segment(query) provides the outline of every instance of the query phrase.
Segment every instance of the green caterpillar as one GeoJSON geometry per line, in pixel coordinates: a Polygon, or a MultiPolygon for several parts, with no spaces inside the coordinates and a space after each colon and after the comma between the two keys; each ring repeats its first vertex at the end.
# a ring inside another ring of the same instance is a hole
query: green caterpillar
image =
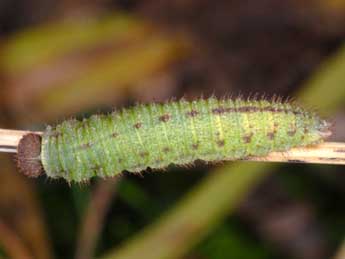
{"type": "MultiPolygon", "coordinates": [[[[54,127],[48,126],[42,136],[39,158],[44,170],[49,177],[56,178],[62,177],[69,181],[81,182],[89,179],[94,176],[105,177],[111,177],[119,174],[123,171],[139,172],[149,167],[154,168],[163,168],[171,164],[189,164],[198,159],[206,161],[214,161],[243,159],[250,156],[263,156],[272,151],[285,151],[293,147],[304,146],[322,142],[329,134],[329,124],[314,114],[295,105],[279,101],[231,99],[219,99],[212,97],[207,99],[171,101],[164,104],[152,104],[142,105],[105,115],[94,115],[82,121],[68,120],[54,127]]],[[[25,152],[19,152],[19,156],[25,152]]]]}

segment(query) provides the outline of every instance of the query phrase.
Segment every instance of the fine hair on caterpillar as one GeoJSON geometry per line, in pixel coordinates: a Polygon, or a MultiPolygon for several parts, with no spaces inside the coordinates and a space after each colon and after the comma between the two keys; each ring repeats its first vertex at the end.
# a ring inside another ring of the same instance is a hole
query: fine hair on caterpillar
{"type": "Polygon", "coordinates": [[[130,108],[104,115],[95,115],[81,121],[75,120],[67,120],[55,126],[48,126],[41,137],[34,134],[26,135],[20,142],[18,149],[18,165],[25,174],[35,177],[44,171],[51,178],[64,178],[69,182],[73,181],[78,182],[86,181],[94,176],[105,177],[113,177],[125,170],[131,172],[141,172],[147,168],[158,169],[164,168],[171,164],[181,165],[190,164],[199,159],[208,162],[214,162],[241,159],[253,156],[264,156],[273,151],[286,151],[293,147],[301,147],[316,144],[321,142],[330,135],[330,124],[312,112],[306,110],[292,102],[283,101],[279,97],[268,101],[264,98],[221,98],[210,97],[188,101],[184,99],[162,103],[140,104],[130,108]],[[40,157],[40,160],[30,160],[30,157],[40,157]]]}

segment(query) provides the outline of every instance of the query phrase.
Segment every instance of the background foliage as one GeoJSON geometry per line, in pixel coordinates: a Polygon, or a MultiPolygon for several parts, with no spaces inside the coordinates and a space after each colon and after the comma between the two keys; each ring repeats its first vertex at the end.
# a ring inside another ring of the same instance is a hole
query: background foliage
{"type": "MultiPolygon", "coordinates": [[[[43,129],[47,123],[55,123],[71,116],[80,118],[95,112],[109,112],[114,107],[125,107],[139,102],[162,101],[174,97],[186,96],[190,98],[213,94],[217,96],[260,93],[292,96],[307,106],[314,107],[335,122],[333,140],[344,140],[345,60],[345,6],[342,1],[276,1],[272,0],[258,1],[151,1],[81,1],[5,0],[0,2],[0,55],[1,104],[0,120],[2,128],[43,129]]],[[[194,167],[180,168],[172,166],[163,172],[147,170],[141,177],[125,173],[123,177],[107,181],[94,180],[88,185],[72,185],[56,180],[52,181],[45,178],[27,179],[14,168],[13,157],[0,154],[0,246],[4,258],[151,258],[184,258],[188,259],[225,258],[300,258],[321,259],[334,257],[345,234],[344,184],[345,180],[342,167],[313,165],[283,165],[263,163],[230,163],[222,165],[206,165],[199,160],[194,167]]]]}

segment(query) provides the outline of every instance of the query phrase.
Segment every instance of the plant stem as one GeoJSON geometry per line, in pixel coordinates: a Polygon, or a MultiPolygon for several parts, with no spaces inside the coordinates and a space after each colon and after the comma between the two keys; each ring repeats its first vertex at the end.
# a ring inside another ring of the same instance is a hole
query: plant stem
{"type": "Polygon", "coordinates": [[[251,157],[245,160],[258,161],[281,162],[304,163],[327,164],[336,164],[345,165],[345,143],[335,142],[326,142],[321,144],[314,146],[298,148],[293,148],[285,152],[273,152],[264,157],[251,157]]]}

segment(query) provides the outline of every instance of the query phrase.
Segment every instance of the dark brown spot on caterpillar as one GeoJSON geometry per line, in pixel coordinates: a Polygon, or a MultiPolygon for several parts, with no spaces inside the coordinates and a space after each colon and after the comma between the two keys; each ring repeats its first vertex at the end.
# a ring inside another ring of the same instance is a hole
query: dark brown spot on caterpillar
{"type": "Polygon", "coordinates": [[[217,144],[219,147],[223,147],[225,145],[225,141],[223,140],[219,140],[218,142],[217,140],[217,144]]]}
{"type": "MultiPolygon", "coordinates": [[[[295,112],[291,109],[276,108],[274,107],[266,107],[262,110],[265,111],[266,111],[274,113],[287,113],[291,112],[293,113],[295,112]]],[[[299,112],[296,112],[296,114],[299,114],[299,112]]]]}
{"type": "Polygon", "coordinates": [[[273,131],[274,132],[269,132],[268,131],[267,136],[269,140],[273,140],[275,136],[275,132],[273,131]]]}
{"type": "Polygon", "coordinates": [[[170,119],[170,115],[169,114],[165,114],[159,117],[159,119],[160,121],[165,122],[169,121],[170,119]]]}
{"type": "Polygon", "coordinates": [[[142,157],[143,158],[148,156],[150,154],[147,152],[143,152],[139,153],[140,157],[142,157]]]}
{"type": "Polygon", "coordinates": [[[82,150],[83,149],[87,149],[91,147],[93,145],[90,143],[85,143],[80,146],[82,150]]]}
{"type": "Polygon", "coordinates": [[[97,172],[98,171],[102,168],[98,165],[96,165],[91,168],[92,170],[97,172]]]}
{"type": "Polygon", "coordinates": [[[277,112],[281,112],[281,109],[276,108],[272,107],[266,107],[262,109],[264,110],[263,111],[275,113],[277,112]]]}
{"type": "Polygon", "coordinates": [[[115,132],[111,134],[111,137],[114,138],[118,136],[118,133],[115,132]]]}
{"type": "Polygon", "coordinates": [[[237,108],[238,112],[248,112],[246,113],[252,112],[256,112],[260,111],[260,108],[253,106],[241,106],[243,107],[239,107],[238,110],[237,108]]]}
{"type": "Polygon", "coordinates": [[[293,136],[296,134],[297,130],[296,129],[292,129],[288,131],[287,132],[288,136],[292,137],[293,136]]]}
{"type": "Polygon", "coordinates": [[[215,114],[222,114],[226,112],[226,110],[224,108],[220,107],[218,108],[212,109],[212,113],[215,114]]]}
{"type": "Polygon", "coordinates": [[[192,143],[192,148],[195,150],[197,150],[199,146],[199,144],[198,143],[194,143],[193,145],[192,143]]]}
{"type": "Polygon", "coordinates": [[[142,127],[142,123],[138,122],[139,123],[134,124],[134,126],[137,130],[138,129],[142,127]]]}
{"type": "Polygon", "coordinates": [[[164,149],[163,147],[163,152],[166,153],[170,152],[170,148],[169,147],[165,147],[164,149]]]}
{"type": "Polygon", "coordinates": [[[25,175],[29,177],[37,177],[43,173],[43,167],[40,159],[41,147],[41,136],[36,134],[30,133],[23,136],[19,142],[18,146],[17,159],[17,165],[21,172],[25,175]]]}
{"type": "Polygon", "coordinates": [[[190,117],[194,117],[198,115],[199,113],[199,112],[195,110],[191,110],[191,111],[186,113],[187,116],[190,117]]]}
{"type": "Polygon", "coordinates": [[[253,133],[249,133],[251,134],[248,134],[244,136],[243,136],[242,140],[243,138],[244,143],[246,143],[246,144],[250,143],[253,135],[253,133]]]}

